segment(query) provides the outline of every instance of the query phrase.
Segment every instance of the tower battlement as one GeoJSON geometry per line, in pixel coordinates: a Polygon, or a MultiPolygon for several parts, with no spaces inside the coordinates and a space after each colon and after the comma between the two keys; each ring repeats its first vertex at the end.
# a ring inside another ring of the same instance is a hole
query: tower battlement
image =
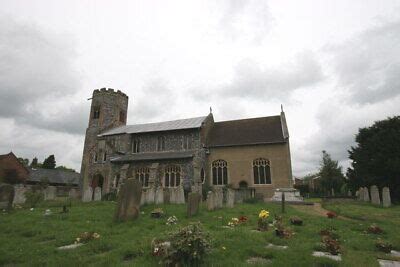
{"type": "Polygon", "coordinates": [[[102,88],[100,89],[95,89],[93,92],[93,97],[94,97],[101,94],[104,95],[117,95],[122,96],[126,98],[128,98],[128,96],[126,94],[119,90],[116,90],[116,91],[112,88],[102,88]]]}

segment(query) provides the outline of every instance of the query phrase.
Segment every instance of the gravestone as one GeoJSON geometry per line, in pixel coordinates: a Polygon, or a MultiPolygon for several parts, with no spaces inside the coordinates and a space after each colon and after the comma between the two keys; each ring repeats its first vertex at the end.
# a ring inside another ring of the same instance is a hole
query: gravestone
{"type": "Polygon", "coordinates": [[[162,187],[158,187],[155,194],[155,204],[163,204],[164,202],[164,191],[162,187]]]}
{"type": "Polygon", "coordinates": [[[44,191],[44,199],[47,200],[54,200],[56,197],[56,192],[57,188],[54,186],[47,186],[45,190],[44,191]]]}
{"type": "Polygon", "coordinates": [[[376,205],[380,205],[381,204],[380,201],[379,190],[377,186],[376,185],[372,185],[374,186],[371,186],[370,190],[371,196],[371,203],[376,205]]]}
{"type": "Polygon", "coordinates": [[[93,190],[92,187],[89,186],[84,192],[83,197],[83,202],[88,202],[92,201],[93,194],[93,190]]]}
{"type": "Polygon", "coordinates": [[[177,202],[177,190],[174,188],[167,188],[170,198],[169,199],[170,203],[176,204],[177,202]]]}
{"type": "Polygon", "coordinates": [[[199,210],[199,206],[201,199],[201,198],[200,194],[191,192],[188,196],[187,207],[187,216],[190,217],[191,217],[197,214],[199,210]]]}
{"type": "Polygon", "coordinates": [[[148,188],[146,191],[146,204],[153,204],[155,201],[155,192],[154,188],[148,188]]]}
{"type": "Polygon", "coordinates": [[[369,202],[370,200],[369,192],[367,187],[364,187],[363,192],[363,201],[365,202],[369,202]]]}
{"type": "Polygon", "coordinates": [[[25,192],[28,190],[27,187],[26,187],[22,185],[16,185],[14,186],[15,192],[14,199],[13,203],[16,204],[24,204],[26,200],[25,196],[25,192]]]}
{"type": "Polygon", "coordinates": [[[388,187],[384,187],[382,190],[382,201],[383,207],[389,207],[391,206],[391,202],[390,191],[388,187]]]}
{"type": "Polygon", "coordinates": [[[226,203],[226,207],[231,208],[235,207],[234,206],[235,195],[235,191],[232,189],[228,189],[227,192],[226,203]]]}
{"type": "Polygon", "coordinates": [[[79,193],[77,189],[76,188],[72,188],[69,192],[69,197],[72,199],[78,199],[79,197],[79,193]]]}
{"type": "Polygon", "coordinates": [[[8,184],[1,184],[0,187],[0,209],[4,209],[8,211],[12,209],[13,200],[14,200],[15,191],[13,186],[8,184]]]}
{"type": "Polygon", "coordinates": [[[215,210],[215,193],[211,191],[210,190],[207,194],[207,198],[206,200],[207,206],[207,210],[211,211],[215,210]]]}
{"type": "Polygon", "coordinates": [[[173,203],[170,200],[170,190],[168,188],[164,188],[163,193],[163,200],[165,204],[173,203]]]}
{"type": "Polygon", "coordinates": [[[100,187],[96,187],[94,191],[94,201],[101,201],[101,198],[102,194],[101,189],[100,187]]]}
{"type": "Polygon", "coordinates": [[[118,197],[117,206],[114,218],[117,221],[121,221],[132,220],[136,219],[139,215],[140,211],[140,206],[142,191],[142,187],[141,183],[137,179],[129,178],[125,182],[121,189],[118,197]]]}
{"type": "Polygon", "coordinates": [[[176,203],[179,204],[183,204],[185,203],[185,199],[183,186],[178,186],[180,187],[176,188],[177,192],[176,193],[176,203]]]}

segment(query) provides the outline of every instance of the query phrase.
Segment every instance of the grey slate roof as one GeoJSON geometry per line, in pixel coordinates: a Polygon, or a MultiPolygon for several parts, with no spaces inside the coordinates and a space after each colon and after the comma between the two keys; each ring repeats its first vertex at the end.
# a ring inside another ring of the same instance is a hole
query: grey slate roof
{"type": "Polygon", "coordinates": [[[70,184],[77,185],[79,184],[80,174],[75,172],[62,170],[58,169],[46,169],[39,168],[35,169],[30,169],[29,172],[29,177],[26,182],[40,182],[43,178],[47,178],[50,184],[70,184]]]}
{"type": "Polygon", "coordinates": [[[176,159],[180,159],[191,158],[194,156],[193,151],[176,151],[172,152],[154,152],[138,153],[120,156],[111,158],[110,161],[114,163],[130,162],[135,161],[146,161],[159,160],[176,159]]]}
{"type": "Polygon", "coordinates": [[[119,134],[129,134],[138,133],[155,132],[186,129],[201,128],[202,122],[206,119],[206,115],[205,116],[192,118],[161,122],[153,123],[130,125],[123,126],[106,131],[98,136],[103,136],[119,134]]]}

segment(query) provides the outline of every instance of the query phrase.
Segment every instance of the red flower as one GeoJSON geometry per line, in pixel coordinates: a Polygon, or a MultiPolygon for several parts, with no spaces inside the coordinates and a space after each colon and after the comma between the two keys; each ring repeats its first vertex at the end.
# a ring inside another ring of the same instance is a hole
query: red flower
{"type": "Polygon", "coordinates": [[[328,211],[330,212],[326,212],[328,213],[326,214],[328,218],[336,218],[337,216],[338,215],[334,212],[332,211],[328,211]]]}
{"type": "Polygon", "coordinates": [[[240,216],[239,219],[239,223],[245,223],[248,219],[248,217],[246,216],[240,216]]]}

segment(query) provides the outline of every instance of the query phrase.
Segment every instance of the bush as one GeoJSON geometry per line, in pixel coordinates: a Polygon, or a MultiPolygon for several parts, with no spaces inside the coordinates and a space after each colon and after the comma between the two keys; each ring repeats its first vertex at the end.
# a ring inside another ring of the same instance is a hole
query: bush
{"type": "Polygon", "coordinates": [[[248,199],[244,199],[243,202],[249,204],[255,204],[259,202],[260,202],[260,200],[256,198],[246,198],[248,199]]]}
{"type": "Polygon", "coordinates": [[[163,257],[164,264],[173,266],[179,264],[186,266],[198,265],[202,260],[206,253],[208,253],[211,247],[209,234],[204,231],[200,222],[196,223],[192,223],[185,227],[181,228],[175,232],[170,233],[168,239],[170,241],[152,241],[153,255],[163,257]]]}
{"type": "Polygon", "coordinates": [[[375,244],[376,247],[379,251],[387,253],[390,253],[393,248],[392,244],[381,239],[378,239],[375,244]]]}
{"type": "Polygon", "coordinates": [[[102,196],[102,200],[105,201],[116,201],[117,199],[117,193],[116,191],[112,191],[112,192],[107,193],[102,196]]]}
{"type": "Polygon", "coordinates": [[[44,195],[42,192],[36,191],[28,191],[24,193],[26,199],[25,203],[30,207],[33,208],[37,206],[37,204],[38,204],[44,200],[44,195]]]}

